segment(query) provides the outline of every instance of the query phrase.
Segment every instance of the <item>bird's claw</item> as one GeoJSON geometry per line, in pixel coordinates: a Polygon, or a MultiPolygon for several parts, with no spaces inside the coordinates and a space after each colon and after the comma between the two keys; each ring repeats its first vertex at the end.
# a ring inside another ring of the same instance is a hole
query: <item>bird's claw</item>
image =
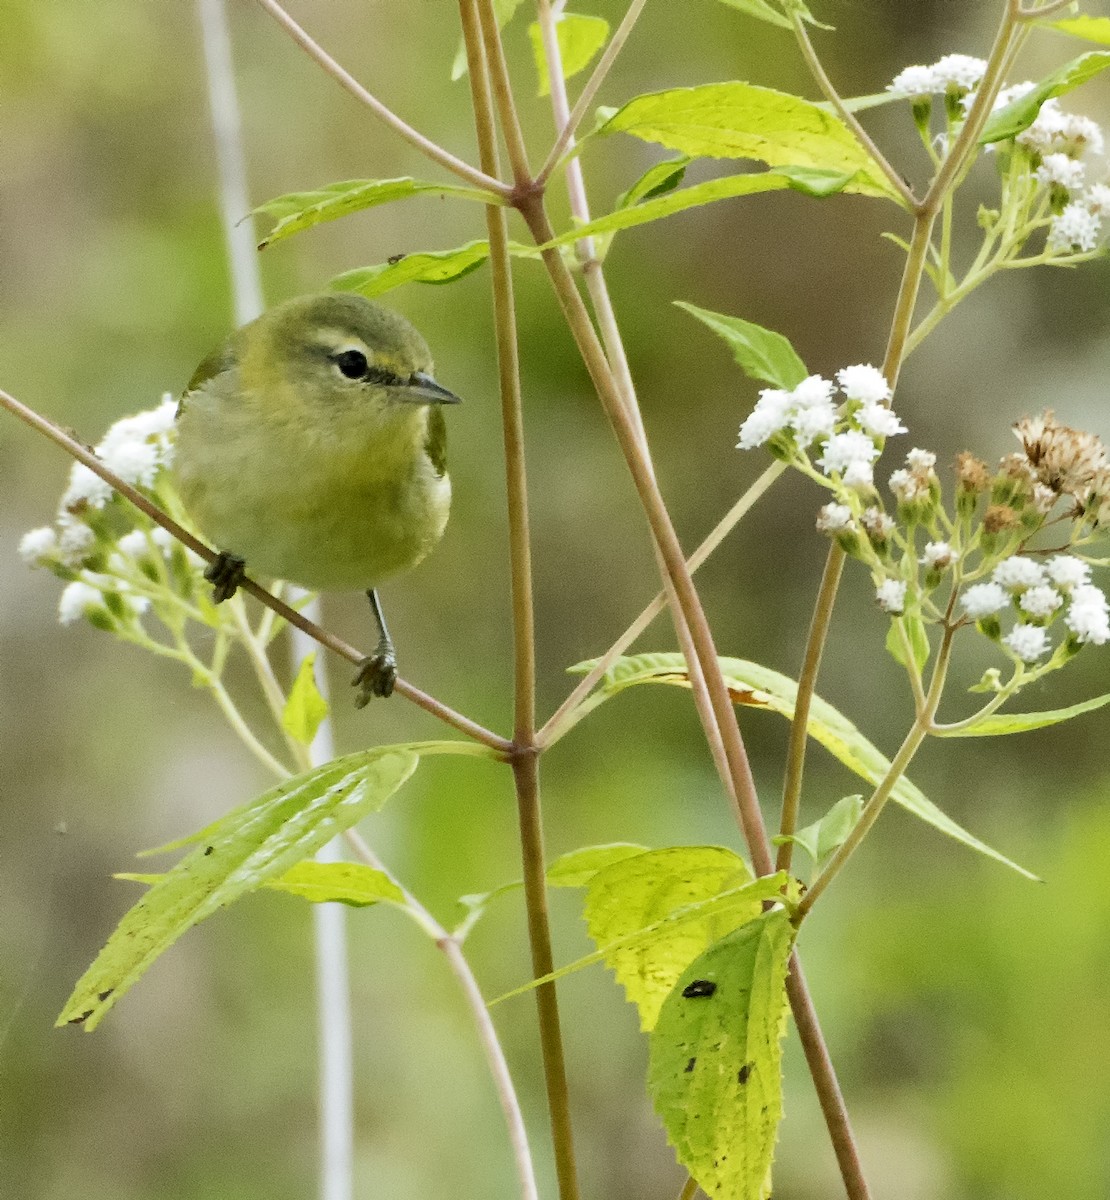
{"type": "Polygon", "coordinates": [[[213,600],[217,605],[231,598],[246,578],[245,569],[245,560],[222,550],[213,561],[205,569],[203,577],[213,585],[213,600]]]}
{"type": "Polygon", "coordinates": [[[355,700],[356,708],[364,708],[375,696],[384,698],[390,696],[394,689],[397,677],[397,666],[395,656],[391,650],[378,652],[361,660],[351,685],[360,688],[355,700]]]}

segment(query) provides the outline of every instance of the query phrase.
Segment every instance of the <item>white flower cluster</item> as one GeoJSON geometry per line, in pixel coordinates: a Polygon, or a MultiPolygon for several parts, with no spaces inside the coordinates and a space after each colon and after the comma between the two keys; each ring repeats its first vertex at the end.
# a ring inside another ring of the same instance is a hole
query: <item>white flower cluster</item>
{"type": "Polygon", "coordinates": [[[985,60],[962,54],[955,53],[946,55],[930,66],[917,65],[908,67],[901,71],[887,87],[888,93],[898,98],[921,99],[933,95],[955,94],[971,92],[981,80],[987,65],[985,60]]]}
{"type": "Polygon", "coordinates": [[[1023,662],[1035,662],[1048,652],[1050,644],[1046,626],[1067,603],[1065,623],[1078,643],[1101,645],[1110,640],[1110,607],[1102,590],[1089,582],[1090,566],[1073,555],[1060,554],[1041,563],[1022,555],[1011,555],[996,566],[989,581],[972,585],[963,592],[960,602],[964,613],[969,619],[978,621],[993,616],[1009,606],[1016,606],[1021,619],[1001,641],[1023,662]]]}
{"type": "Polygon", "coordinates": [[[836,379],[845,401],[839,405],[834,398],[835,384],[819,375],[809,376],[792,390],[763,389],[755,407],[740,428],[738,449],[755,448],[782,434],[790,439],[791,447],[803,452],[816,443],[823,449],[816,461],[827,476],[836,475],[848,487],[868,486],[873,480],[873,463],[881,452],[883,439],[906,431],[889,404],[891,389],[880,371],[869,364],[859,364],[838,370],[836,379]]]}

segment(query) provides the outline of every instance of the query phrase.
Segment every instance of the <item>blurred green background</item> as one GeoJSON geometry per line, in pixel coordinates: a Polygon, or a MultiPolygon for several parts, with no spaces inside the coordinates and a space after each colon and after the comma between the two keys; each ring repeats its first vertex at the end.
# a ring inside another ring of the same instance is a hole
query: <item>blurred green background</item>
{"type": "MultiPolygon", "coordinates": [[[[290,897],[254,897],[187,935],[93,1035],[51,1026],[70,988],[136,894],[110,873],[131,868],[133,852],[194,829],[268,783],[184,674],[90,629],[56,626],[57,581],[22,567],[15,550],[23,530],[50,521],[70,464],[51,444],[0,416],[0,1195],[20,1200],[273,1200],[314,1195],[315,1027],[309,911],[290,897]]],[[[913,776],[953,816],[1046,879],[1035,886],[892,810],[807,928],[802,950],[877,1196],[900,1200],[1092,1200],[1110,1195],[1110,838],[1103,713],[1019,740],[926,746],[913,776]]],[[[0,26],[0,385],[94,441],[113,420],[177,391],[232,320],[194,4],[5,0],[0,26]]],[[[816,372],[881,357],[902,255],[880,233],[907,231],[894,207],[852,196],[817,203],[789,193],[723,204],[621,236],[608,267],[664,489],[685,542],[693,546],[767,461],[733,450],[737,425],[755,397],[721,343],[669,303],[679,298],[781,329],[816,372]]],[[[510,1197],[515,1191],[500,1118],[457,993],[439,955],[394,914],[351,913],[360,1197],[510,1197]]],[[[647,538],[624,468],[539,268],[523,263],[518,276],[534,525],[541,713],[550,712],[568,688],[565,666],[601,651],[657,588],[647,538]]],[[[384,595],[407,677],[499,730],[511,723],[504,489],[486,270],[447,288],[409,287],[390,298],[427,333],[442,381],[468,399],[449,416],[456,507],[442,548],[384,595]]],[[[991,458],[1011,449],[1009,424],[1048,405],[1067,422],[1108,436],[1110,269],[1104,261],[1073,272],[1018,272],[975,295],[908,364],[898,410],[944,464],[965,447],[991,458]]],[[[607,705],[543,760],[550,853],[597,841],[738,843],[686,695],[643,688],[607,705]]],[[[254,199],[350,177],[439,176],[314,67],[252,3],[231,3],[254,199]]],[[[676,1195],[682,1179],[643,1093],[645,1046],[618,991],[597,967],[566,982],[563,1001],[585,1194],[625,1200],[676,1195]]],[[[515,809],[506,772],[478,762],[432,760],[365,832],[384,858],[447,921],[458,897],[517,876],[515,809]]],[[[813,529],[815,489],[787,478],[699,576],[721,649],[795,674],[825,546],[813,529]]],[[[291,10],[385,101],[459,154],[474,156],[466,84],[447,82],[458,33],[450,0],[299,0],[291,10]]],[[[814,95],[788,36],[710,0],[651,4],[599,99],[609,104],[657,87],[739,78],[814,95]]],[[[878,91],[903,66],[955,50],[985,55],[1001,0],[821,0],[813,8],[840,31],[816,36],[829,70],[845,95],[878,91]]],[[[323,227],[267,251],[262,262],[270,300],[318,288],[339,271],[484,235],[478,207],[422,198],[323,227]]],[[[905,731],[910,705],[864,579],[849,569],[820,689],[889,751],[905,731]]],[[[775,1197],[808,1200],[839,1195],[826,1135],[793,1038],[775,1197]]],[[[521,905],[506,900],[469,943],[487,995],[515,986],[528,972],[521,905]]],[[[531,1000],[496,1010],[547,1182],[551,1178],[531,1000]]],[[[440,735],[432,719],[400,700],[337,713],[341,748],[440,735]]],[[[657,154],[632,140],[585,155],[591,198],[599,213],[657,154]]],[[[1092,650],[1024,698],[1026,708],[1050,707],[1105,690],[1107,650],[1092,650]]],[[[767,811],[776,808],[785,729],[774,717],[741,716],[767,811]]],[[[507,34],[535,162],[547,152],[551,115],[537,98],[522,18],[507,34]]],[[[906,109],[876,111],[868,124],[913,179],[922,171],[906,109]]],[[[816,749],[806,779],[809,818],[856,784],[816,749]]],[[[564,962],[586,950],[574,893],[553,896],[557,953],[564,962]]],[[[1017,77],[1037,77],[1081,47],[1050,33],[1037,38],[1017,77]]],[[[327,623],[356,642],[369,637],[362,601],[329,598],[327,623]]],[[[974,238],[975,187],[991,198],[989,168],[963,198],[964,237],[974,238]]],[[[1070,104],[1105,119],[1109,92],[1091,85],[1070,104]]],[[[670,650],[673,634],[661,619],[640,645],[670,650]]],[[[619,20],[617,0],[585,0],[575,7],[619,20]]],[[[983,658],[963,663],[957,684],[978,678],[983,658]]]]}

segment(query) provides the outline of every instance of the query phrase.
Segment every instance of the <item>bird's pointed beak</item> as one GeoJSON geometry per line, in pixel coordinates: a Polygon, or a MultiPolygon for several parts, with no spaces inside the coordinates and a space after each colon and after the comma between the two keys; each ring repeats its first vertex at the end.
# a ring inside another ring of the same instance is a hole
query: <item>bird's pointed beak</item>
{"type": "Polygon", "coordinates": [[[406,401],[416,403],[455,404],[461,402],[461,398],[442,386],[430,375],[424,372],[414,372],[407,385],[398,390],[400,398],[406,401]]]}

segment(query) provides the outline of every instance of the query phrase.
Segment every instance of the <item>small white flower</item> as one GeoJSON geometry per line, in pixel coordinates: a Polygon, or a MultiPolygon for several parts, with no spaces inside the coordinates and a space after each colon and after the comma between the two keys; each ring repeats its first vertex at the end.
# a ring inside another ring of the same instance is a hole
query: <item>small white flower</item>
{"type": "Polygon", "coordinates": [[[1048,636],[1046,630],[1038,626],[1023,623],[1017,625],[1001,640],[1015,656],[1027,663],[1035,662],[1048,651],[1048,636]]]}
{"type": "Polygon", "coordinates": [[[843,392],[849,399],[869,403],[876,403],[889,400],[892,394],[891,389],[881,371],[869,364],[857,364],[840,369],[837,373],[837,379],[843,392]]]}
{"type": "Polygon", "coordinates": [[[1091,211],[1080,201],[1073,201],[1051,220],[1047,244],[1049,250],[1066,253],[1074,251],[1087,252],[1093,251],[1097,243],[1101,227],[1101,218],[1091,211]]]}
{"type": "Polygon", "coordinates": [[[1075,587],[1071,596],[1071,605],[1072,609],[1080,608],[1092,611],[1109,612],[1110,608],[1105,595],[1100,587],[1090,584],[1083,584],[1075,587]]]}
{"type": "Polygon", "coordinates": [[[1083,196],[1082,201],[1092,214],[1100,218],[1110,217],[1110,186],[1101,182],[1092,186],[1083,196]]]}
{"type": "Polygon", "coordinates": [[[1056,152],[1045,155],[1035,173],[1036,180],[1047,186],[1055,185],[1070,191],[1082,189],[1085,172],[1084,164],[1060,152],[1056,152]]]}
{"type": "Polygon", "coordinates": [[[855,415],[855,419],[864,431],[873,437],[887,437],[907,432],[906,428],[891,409],[881,402],[865,403],[855,415]]]}
{"type": "Polygon", "coordinates": [[[987,64],[985,60],[962,54],[954,53],[943,56],[932,69],[939,90],[970,91],[978,85],[986,69],[987,64]]]}
{"type": "Polygon", "coordinates": [[[1047,574],[1042,566],[1030,558],[1015,555],[1001,561],[993,571],[991,579],[997,584],[1012,591],[1018,591],[1044,584],[1047,574]]]}
{"type": "Polygon", "coordinates": [[[904,611],[907,588],[906,581],[887,579],[876,587],[876,601],[881,609],[891,615],[899,615],[904,611]]]}
{"type": "Polygon", "coordinates": [[[906,458],[907,467],[912,471],[924,473],[932,470],[936,463],[936,453],[918,448],[914,448],[909,451],[906,458]]]}
{"type": "Polygon", "coordinates": [[[1046,561],[1044,565],[1048,577],[1056,587],[1069,590],[1089,582],[1091,568],[1087,563],[1073,555],[1056,555],[1046,561]]]}
{"type": "Polygon", "coordinates": [[[895,523],[893,519],[876,506],[871,506],[862,513],[861,523],[869,535],[875,540],[881,542],[887,540],[895,530],[895,523]]]}
{"type": "Polygon", "coordinates": [[[834,388],[833,383],[819,375],[813,375],[806,378],[794,388],[791,394],[796,407],[825,406],[830,403],[834,388]]]}
{"type": "Polygon", "coordinates": [[[1016,142],[1044,154],[1060,147],[1066,122],[1064,114],[1055,98],[1050,98],[1041,107],[1036,118],[1031,125],[1016,136],[1016,142]]]}
{"type": "Polygon", "coordinates": [[[119,539],[118,548],[120,554],[127,558],[140,559],[150,556],[150,546],[147,537],[143,531],[137,529],[129,532],[119,539]]]}
{"type": "Polygon", "coordinates": [[[158,407],[122,418],[111,426],[97,448],[98,455],[128,442],[142,442],[164,439],[174,427],[177,405],[167,393],[158,407]]]}
{"type": "Polygon", "coordinates": [[[960,601],[966,615],[974,621],[996,613],[1008,605],[1010,597],[1003,587],[996,583],[989,582],[972,585],[963,592],[960,601]]]}
{"type": "Polygon", "coordinates": [[[1025,613],[1034,618],[1047,618],[1063,605],[1063,597],[1055,588],[1042,584],[1027,589],[1020,596],[1018,602],[1019,608],[1025,613]]]}
{"type": "Polygon", "coordinates": [[[93,530],[82,522],[70,519],[61,521],[59,525],[60,531],[58,542],[58,551],[61,561],[66,565],[73,567],[79,566],[93,548],[96,540],[93,530]]]}
{"type": "Polygon", "coordinates": [[[1060,136],[1064,151],[1077,155],[1088,153],[1096,157],[1102,154],[1105,145],[1103,131],[1097,122],[1082,114],[1065,113],[1060,136]]]}
{"type": "Polygon", "coordinates": [[[102,606],[102,598],[99,590],[82,581],[75,581],[68,584],[63,590],[59,598],[58,613],[60,623],[64,625],[72,624],[81,619],[89,609],[102,606]]]}
{"type": "Polygon", "coordinates": [[[992,111],[996,111],[1007,106],[1016,100],[1024,97],[1034,90],[1037,85],[1032,81],[1024,81],[1024,82],[1012,85],[1002,89],[996,98],[992,111]]]}
{"type": "Polygon", "coordinates": [[[854,430],[832,435],[828,440],[823,456],[817,461],[827,475],[837,472],[844,472],[852,462],[861,462],[870,465],[878,455],[879,451],[870,437],[862,432],[854,430]]]}
{"type": "Polygon", "coordinates": [[[147,441],[127,441],[106,448],[102,454],[103,462],[127,483],[148,487],[153,486],[160,463],[160,455],[156,446],[147,441]]]}
{"type": "Polygon", "coordinates": [[[927,542],[920,562],[929,570],[943,571],[952,563],[954,552],[950,544],[944,541],[927,542]]]}
{"type": "Polygon", "coordinates": [[[51,558],[57,553],[58,545],[57,535],[52,527],[42,527],[27,532],[22,538],[19,544],[18,552],[23,561],[30,566],[39,566],[51,558]]]}
{"type": "Polygon", "coordinates": [[[1066,624],[1080,642],[1101,645],[1110,640],[1110,614],[1105,596],[1099,588],[1088,584],[1077,585],[1072,594],[1072,602],[1065,620],[1066,624]]]}
{"type": "Polygon", "coordinates": [[[791,393],[778,389],[763,389],[752,411],[741,426],[737,448],[742,449],[750,449],[761,445],[785,427],[792,401],[791,393]]]}
{"type": "Polygon", "coordinates": [[[168,554],[177,540],[163,527],[158,525],[150,532],[149,537],[163,554],[168,554]]]}
{"type": "Polygon", "coordinates": [[[872,464],[861,459],[857,459],[848,463],[841,476],[841,482],[846,488],[861,489],[872,486],[874,481],[874,473],[872,464]]]}
{"type": "Polygon", "coordinates": [[[68,485],[60,501],[60,510],[65,511],[72,510],[84,505],[101,509],[112,497],[114,493],[110,485],[83,463],[76,462],[71,469],[68,485]]]}
{"type": "Polygon", "coordinates": [[[833,533],[852,528],[852,510],[846,505],[835,503],[830,503],[823,506],[818,513],[816,527],[819,532],[833,533]]]}
{"type": "Polygon", "coordinates": [[[893,96],[901,98],[921,98],[943,90],[943,86],[939,83],[933,66],[913,65],[902,70],[887,87],[887,91],[893,96]]]}
{"type": "Polygon", "coordinates": [[[802,448],[806,448],[814,441],[831,435],[835,429],[837,417],[836,407],[830,402],[816,404],[796,409],[789,418],[789,425],[795,432],[798,444],[802,448]]]}

